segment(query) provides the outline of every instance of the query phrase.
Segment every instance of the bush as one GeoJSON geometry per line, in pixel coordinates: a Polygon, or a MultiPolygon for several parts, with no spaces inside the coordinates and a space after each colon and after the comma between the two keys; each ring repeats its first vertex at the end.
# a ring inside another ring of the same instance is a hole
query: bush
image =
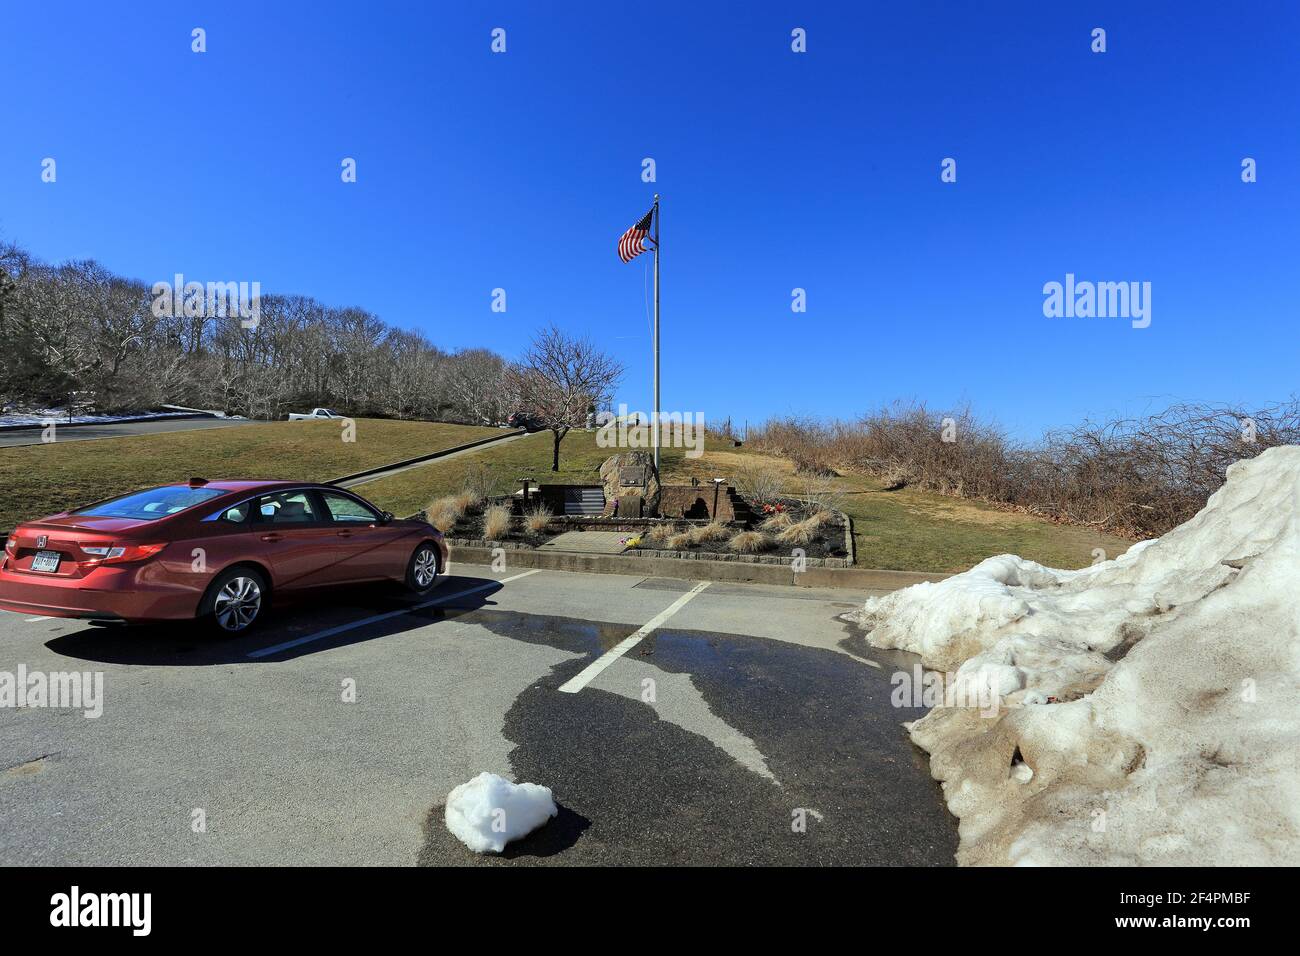
{"type": "Polygon", "coordinates": [[[689,533],[691,542],[697,544],[708,542],[724,541],[731,537],[732,531],[723,522],[714,521],[706,525],[693,527],[689,533]]]}
{"type": "Polygon", "coordinates": [[[481,527],[482,537],[487,540],[501,540],[508,536],[511,524],[511,512],[509,508],[503,505],[492,505],[485,510],[481,520],[481,527]]]}
{"type": "Polygon", "coordinates": [[[677,533],[675,528],[671,522],[654,526],[642,536],[644,541],[647,545],[656,547],[663,545],[672,537],[677,533]]]}
{"type": "Polygon", "coordinates": [[[819,529],[822,525],[836,521],[838,516],[835,511],[825,510],[813,511],[802,523],[814,529],[819,529]]]}
{"type": "Polygon", "coordinates": [[[437,499],[425,508],[426,520],[445,534],[449,532],[464,513],[465,509],[460,506],[456,498],[452,496],[446,496],[437,499]]]}
{"type": "Polygon", "coordinates": [[[460,509],[462,514],[466,513],[482,504],[483,498],[477,491],[466,487],[452,498],[460,509]]]}
{"type": "Polygon", "coordinates": [[[787,547],[808,545],[816,535],[817,523],[811,520],[806,520],[789,526],[775,537],[778,543],[787,547]]]}
{"type": "Polygon", "coordinates": [[[802,419],[773,420],[750,434],[748,445],[803,463],[825,462],[842,470],[881,478],[889,490],[911,485],[938,493],[976,499],[1048,518],[1136,538],[1157,536],[1189,519],[1224,482],[1227,465],[1277,445],[1300,443],[1300,401],[1294,400],[1251,412],[1225,405],[1180,404],[1145,418],[1091,422],[1043,436],[1037,443],[1014,443],[997,427],[976,417],[967,407],[947,414],[932,412],[922,404],[894,405],[851,422],[824,423],[802,419]]]}
{"type": "Polygon", "coordinates": [[[553,514],[545,504],[538,504],[525,515],[524,526],[530,534],[539,535],[547,531],[550,525],[553,514]]]}
{"type": "Polygon", "coordinates": [[[753,506],[758,506],[775,501],[780,497],[785,478],[778,468],[769,462],[760,461],[742,468],[736,475],[736,486],[741,495],[753,506]]]}
{"type": "Polygon", "coordinates": [[[728,549],[740,553],[756,553],[768,550],[773,546],[773,539],[769,535],[754,531],[744,531],[733,536],[728,543],[728,549]]]}
{"type": "Polygon", "coordinates": [[[665,543],[664,547],[669,550],[685,550],[692,544],[692,536],[688,531],[672,535],[665,543]]]}
{"type": "Polygon", "coordinates": [[[761,530],[772,532],[778,532],[788,528],[796,522],[789,512],[781,511],[770,514],[759,526],[761,530]]]}
{"type": "Polygon", "coordinates": [[[473,497],[475,505],[498,493],[498,477],[487,464],[482,461],[476,461],[468,466],[464,474],[463,484],[464,492],[473,497]]]}
{"type": "Polygon", "coordinates": [[[803,478],[801,498],[812,513],[824,513],[840,510],[845,494],[837,487],[833,477],[822,475],[808,475],[803,478]]]}

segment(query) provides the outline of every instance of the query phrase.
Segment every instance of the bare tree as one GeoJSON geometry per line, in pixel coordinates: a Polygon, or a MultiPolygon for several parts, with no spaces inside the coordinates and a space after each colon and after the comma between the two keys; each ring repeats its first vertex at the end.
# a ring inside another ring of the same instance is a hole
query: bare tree
{"type": "Polygon", "coordinates": [[[457,407],[465,411],[474,424],[494,423],[503,420],[506,414],[504,403],[507,390],[504,383],[505,363],[501,357],[486,349],[470,349],[455,354],[448,360],[446,382],[457,407]]]}
{"type": "Polygon", "coordinates": [[[523,410],[537,417],[553,434],[553,471],[559,471],[560,443],[569,430],[576,427],[585,427],[589,413],[608,402],[624,371],[620,363],[598,349],[588,338],[571,338],[552,325],[539,333],[519,361],[511,367],[508,379],[510,386],[518,396],[523,410]]]}
{"type": "Polygon", "coordinates": [[[352,415],[369,414],[474,422],[498,420],[517,405],[504,382],[504,360],[493,352],[475,349],[450,357],[418,333],[395,329],[361,308],[333,308],[306,296],[268,293],[260,297],[260,321],[248,327],[237,316],[154,309],[149,284],[116,276],[92,261],[45,265],[12,243],[0,242],[0,403],[35,409],[66,401],[71,391],[92,395],[100,411],[139,409],[165,402],[215,408],[256,417],[278,418],[289,408],[328,406],[352,415]]]}

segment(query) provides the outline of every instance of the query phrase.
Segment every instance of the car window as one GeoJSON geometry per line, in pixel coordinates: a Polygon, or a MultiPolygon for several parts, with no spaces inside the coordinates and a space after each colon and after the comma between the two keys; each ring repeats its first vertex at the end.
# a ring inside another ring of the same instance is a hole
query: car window
{"type": "Polygon", "coordinates": [[[79,509],[71,514],[127,518],[141,520],[155,520],[182,511],[228,492],[221,489],[181,485],[160,487],[130,494],[79,509]]]}
{"type": "Polygon", "coordinates": [[[319,520],[315,507],[309,494],[304,491],[291,491],[265,495],[258,499],[258,513],[260,522],[270,524],[284,524],[307,523],[319,520]]]}
{"type": "Polygon", "coordinates": [[[348,496],[332,492],[321,492],[333,521],[339,522],[353,522],[370,523],[378,520],[379,515],[374,511],[355,499],[348,496]]]}
{"type": "Polygon", "coordinates": [[[251,510],[251,506],[249,502],[244,502],[231,508],[220,514],[219,520],[235,524],[242,523],[246,520],[251,510]]]}

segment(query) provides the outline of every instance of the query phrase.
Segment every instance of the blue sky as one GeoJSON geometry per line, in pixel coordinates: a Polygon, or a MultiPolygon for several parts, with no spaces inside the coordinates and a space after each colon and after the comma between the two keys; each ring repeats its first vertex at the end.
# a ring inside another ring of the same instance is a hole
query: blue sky
{"type": "Polygon", "coordinates": [[[1295,392],[1300,195],[1300,3],[1030,3],[781,4],[771,3],[62,3],[8,5],[0,32],[0,62],[7,88],[0,153],[0,235],[51,261],[88,256],[137,279],[258,280],[264,291],[307,293],[334,305],[360,305],[449,349],[485,345],[509,355],[546,322],[600,339],[629,369],[618,399],[648,409],[650,356],[644,285],[650,256],[620,264],[615,240],[663,193],[663,407],[754,421],[785,412],[846,417],[896,399],[922,399],[938,409],[966,401],[1022,436],[1091,416],[1150,410],[1180,399],[1267,403],[1295,392]],[[1082,279],[1152,283],[1152,325],[1134,330],[1126,319],[1044,318],[1042,285],[1070,272],[1082,279]],[[190,52],[190,30],[206,28],[208,53],[190,52]],[[341,158],[357,159],[358,182],[340,182],[341,158]],[[1242,158],[1258,161],[1258,183],[1241,183],[1242,158]],[[1090,52],[1092,28],[1107,29],[1107,53],[1090,52]],[[42,158],[57,159],[57,183],[40,182],[42,158]],[[490,53],[492,28],[506,29],[507,53],[490,53]],[[939,181],[944,157],[957,159],[957,183],[939,181]],[[806,29],[808,53],[790,51],[792,28],[806,29]],[[508,312],[489,311],[494,287],[507,290],[508,312]],[[658,183],[641,182],[642,158],[656,159],[658,183]],[[793,288],[807,289],[807,313],[790,311],[793,288]]]}

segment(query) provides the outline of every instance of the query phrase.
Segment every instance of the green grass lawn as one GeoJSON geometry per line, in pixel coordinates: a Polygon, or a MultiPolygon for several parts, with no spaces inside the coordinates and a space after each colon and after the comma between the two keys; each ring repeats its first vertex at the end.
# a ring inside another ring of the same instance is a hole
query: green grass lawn
{"type": "MultiPolygon", "coordinates": [[[[571,431],[561,442],[560,471],[551,471],[553,435],[548,431],[531,434],[521,439],[442,462],[437,462],[358,486],[354,490],[397,515],[408,515],[422,509],[435,498],[461,491],[471,472],[486,467],[492,482],[491,494],[504,494],[520,488],[520,479],[528,477],[545,484],[600,484],[599,467],[612,454],[620,449],[598,448],[595,431],[571,431]]],[[[667,481],[681,472],[685,450],[664,448],[661,452],[661,464],[667,481]]]]}
{"type": "Polygon", "coordinates": [[[108,439],[60,442],[0,449],[0,530],[9,530],[17,523],[142,487],[186,480],[191,476],[214,478],[275,478],[320,481],[501,433],[498,429],[435,423],[358,419],[353,442],[343,442],[340,422],[275,422],[108,439]]]}
{"type": "Polygon", "coordinates": [[[994,554],[1011,553],[1056,568],[1079,568],[1093,563],[1095,549],[1101,549],[1107,559],[1116,557],[1134,542],[1082,528],[1054,523],[976,502],[908,489],[884,491],[876,480],[850,476],[839,481],[845,496],[840,508],[853,518],[856,564],[866,567],[946,572],[962,571],[994,554]]]}
{"type": "MultiPolygon", "coordinates": [[[[1132,542],[1081,528],[1057,524],[975,502],[909,489],[891,492],[882,490],[879,483],[866,477],[846,476],[836,480],[837,489],[845,494],[840,507],[853,518],[857,564],[862,567],[937,572],[959,572],[990,556],[1010,552],[1053,567],[1074,568],[1090,565],[1097,547],[1110,559],[1125,550],[1132,542]]],[[[598,448],[592,432],[570,432],[561,446],[561,471],[551,472],[551,434],[545,431],[502,446],[431,464],[359,486],[356,490],[388,510],[403,516],[420,510],[434,498],[462,490],[471,470],[485,468],[493,478],[495,492],[502,493],[518,487],[518,479],[528,476],[545,483],[598,484],[598,467],[614,450],[598,448]]],[[[787,493],[799,494],[801,482],[788,462],[710,439],[701,458],[687,458],[681,449],[662,450],[663,474],[668,483],[716,477],[730,478],[759,459],[775,463],[787,473],[787,493]]]]}
{"type": "MultiPolygon", "coordinates": [[[[1077,568],[1091,564],[1098,547],[1111,559],[1126,550],[1134,542],[1079,527],[1059,524],[973,501],[908,488],[886,492],[874,478],[848,475],[835,479],[835,489],[845,495],[838,507],[853,519],[856,564],[861,567],[936,572],[958,572],[996,554],[1013,553],[1052,567],[1077,568]]],[[[800,495],[802,482],[790,463],[759,452],[709,443],[704,456],[696,460],[680,459],[665,471],[666,476],[731,477],[760,458],[773,463],[786,472],[786,493],[800,495]]]]}
{"type": "MultiPolygon", "coordinates": [[[[121,438],[0,449],[0,531],[16,523],[132,489],[199,476],[324,480],[500,433],[497,429],[416,422],[357,420],[356,442],[343,443],[338,422],[282,422],[121,438]]],[[[1010,552],[1055,567],[1075,568],[1091,564],[1096,547],[1112,558],[1132,542],[997,509],[975,502],[908,489],[888,493],[869,477],[845,476],[835,484],[845,494],[841,508],[853,518],[858,566],[942,572],[962,571],[990,555],[1010,552]]],[[[547,431],[357,486],[357,492],[398,515],[413,514],[436,497],[461,490],[473,472],[485,472],[495,494],[514,490],[525,475],[543,483],[598,484],[600,465],[614,450],[597,447],[595,432],[573,431],[561,443],[561,471],[551,472],[552,435],[547,431]]],[[[799,494],[801,481],[788,462],[711,438],[701,458],[687,458],[683,449],[664,448],[661,455],[666,482],[734,476],[758,460],[773,462],[787,473],[787,493],[799,494]]]]}

